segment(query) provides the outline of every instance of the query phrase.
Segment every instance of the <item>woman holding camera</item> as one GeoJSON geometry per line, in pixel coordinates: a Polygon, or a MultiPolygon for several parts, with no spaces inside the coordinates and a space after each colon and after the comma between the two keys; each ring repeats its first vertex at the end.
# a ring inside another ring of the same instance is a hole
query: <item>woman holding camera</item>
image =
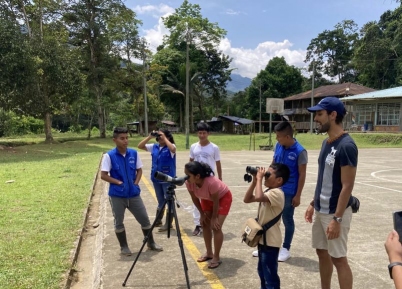
{"type": "MultiPolygon", "coordinates": [[[[156,216],[159,216],[156,222],[155,226],[161,226],[165,208],[163,207],[169,183],[155,179],[154,174],[158,171],[163,173],[172,177],[176,177],[176,147],[171,132],[165,129],[160,129],[162,130],[152,132],[138,144],[138,148],[150,152],[152,157],[151,179],[154,187],[158,203],[156,214],[156,216]],[[147,143],[155,136],[157,143],[149,144],[147,143]],[[159,214],[160,210],[163,213],[159,214]]],[[[158,229],[160,231],[165,231],[168,229],[168,225],[166,221],[165,225],[158,229]]],[[[174,221],[172,217],[170,221],[174,221]]]]}
{"type": "Polygon", "coordinates": [[[220,253],[224,238],[222,228],[225,219],[229,212],[232,201],[232,195],[227,185],[218,178],[215,177],[212,169],[208,164],[195,161],[185,164],[185,173],[188,178],[186,182],[186,186],[190,194],[194,204],[200,213],[200,224],[202,224],[204,241],[206,248],[206,253],[196,260],[199,262],[204,262],[209,261],[208,269],[216,269],[221,264],[220,253]],[[214,240],[214,252],[212,249],[212,236],[214,240]]]}

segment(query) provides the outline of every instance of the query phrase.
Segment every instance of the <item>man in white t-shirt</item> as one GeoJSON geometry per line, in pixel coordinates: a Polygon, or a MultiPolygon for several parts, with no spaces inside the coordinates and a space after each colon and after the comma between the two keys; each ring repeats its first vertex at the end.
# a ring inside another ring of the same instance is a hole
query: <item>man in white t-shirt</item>
{"type": "MultiPolygon", "coordinates": [[[[190,150],[190,161],[196,161],[208,164],[221,181],[222,179],[222,171],[220,159],[220,152],[219,147],[215,144],[209,141],[208,137],[210,133],[210,126],[206,123],[202,122],[197,124],[197,133],[199,140],[198,142],[191,145],[190,150]]],[[[193,232],[194,237],[202,233],[202,228],[200,224],[200,214],[197,208],[193,205],[193,215],[194,223],[196,226],[193,232]]]]}

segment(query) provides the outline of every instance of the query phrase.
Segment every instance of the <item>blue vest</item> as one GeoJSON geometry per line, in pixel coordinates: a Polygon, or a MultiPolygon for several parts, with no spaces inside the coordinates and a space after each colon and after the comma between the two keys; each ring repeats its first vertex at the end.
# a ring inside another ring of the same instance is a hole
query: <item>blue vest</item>
{"type": "Polygon", "coordinates": [[[110,183],[109,192],[109,196],[128,198],[131,198],[140,195],[140,190],[139,186],[135,186],[134,183],[136,176],[137,151],[128,148],[125,157],[121,155],[117,148],[114,148],[107,153],[110,157],[112,167],[110,171],[110,176],[123,182],[122,186],[110,183]]]}
{"type": "Polygon", "coordinates": [[[274,156],[274,162],[279,163],[287,165],[290,171],[290,175],[289,179],[282,187],[282,189],[286,195],[294,196],[297,192],[299,175],[298,168],[298,158],[301,152],[305,150],[295,139],[295,143],[291,147],[287,148],[284,147],[278,143],[276,144],[274,156]]]}
{"type": "Polygon", "coordinates": [[[152,159],[151,180],[154,182],[159,182],[161,181],[155,179],[154,177],[154,173],[158,171],[163,173],[172,177],[176,177],[176,153],[172,159],[171,154],[171,153],[169,149],[166,145],[160,149],[160,145],[157,143],[153,145],[153,149],[151,153],[152,157],[152,159]]]}

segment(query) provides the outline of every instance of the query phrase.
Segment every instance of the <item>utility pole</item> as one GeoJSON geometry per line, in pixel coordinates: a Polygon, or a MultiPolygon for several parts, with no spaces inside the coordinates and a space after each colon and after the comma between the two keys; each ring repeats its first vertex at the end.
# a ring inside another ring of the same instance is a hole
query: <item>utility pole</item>
{"type": "Polygon", "coordinates": [[[190,34],[189,29],[187,23],[186,43],[186,93],[185,114],[185,124],[186,144],[186,149],[189,149],[189,94],[190,86],[189,79],[190,71],[189,54],[190,34]]]}
{"type": "Polygon", "coordinates": [[[147,89],[146,76],[147,66],[146,62],[145,43],[145,39],[143,39],[142,47],[143,65],[143,82],[144,100],[144,118],[145,134],[147,137],[148,133],[148,116],[147,97],[147,89]]]}
{"type": "Polygon", "coordinates": [[[262,96],[261,91],[261,81],[260,79],[259,86],[259,132],[261,135],[261,125],[262,127],[261,118],[261,109],[262,111],[261,105],[262,107],[261,100],[262,96]]]}
{"type": "MultiPolygon", "coordinates": [[[[314,106],[314,87],[315,71],[315,64],[313,59],[313,69],[312,80],[312,84],[311,101],[311,107],[314,106]]],[[[313,131],[313,123],[314,113],[311,113],[310,116],[310,132],[312,135],[313,131]]]]}

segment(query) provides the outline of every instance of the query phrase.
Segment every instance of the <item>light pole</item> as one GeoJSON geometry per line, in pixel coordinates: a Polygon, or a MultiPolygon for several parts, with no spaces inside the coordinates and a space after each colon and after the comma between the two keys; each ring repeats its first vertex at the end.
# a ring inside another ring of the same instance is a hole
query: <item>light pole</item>
{"type": "Polygon", "coordinates": [[[261,82],[260,80],[259,93],[259,132],[261,135],[261,125],[262,127],[261,118],[261,109],[262,111],[261,105],[262,107],[261,100],[262,97],[261,92],[261,82]]]}
{"type": "Polygon", "coordinates": [[[144,132],[147,137],[148,134],[148,117],[147,98],[147,92],[146,73],[147,68],[146,61],[145,44],[145,40],[143,37],[142,46],[143,66],[143,83],[144,103],[144,127],[145,131],[144,132]]]}
{"type": "Polygon", "coordinates": [[[186,94],[185,113],[185,124],[186,144],[186,149],[189,149],[189,78],[190,70],[189,55],[189,51],[190,37],[188,28],[187,26],[186,43],[186,94]]]}
{"type": "MultiPolygon", "coordinates": [[[[315,64],[313,59],[313,69],[312,80],[312,84],[311,101],[311,107],[314,106],[314,86],[315,70],[315,64]]],[[[310,113],[310,132],[312,135],[313,131],[313,122],[314,116],[313,118],[313,113],[310,113]]]]}

